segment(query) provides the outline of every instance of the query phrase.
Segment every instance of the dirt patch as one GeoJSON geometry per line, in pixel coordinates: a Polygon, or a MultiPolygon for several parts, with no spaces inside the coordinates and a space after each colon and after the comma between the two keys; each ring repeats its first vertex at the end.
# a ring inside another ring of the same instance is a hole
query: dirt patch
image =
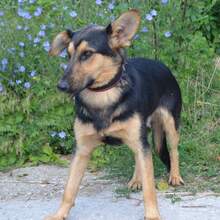
{"type": "MultiPolygon", "coordinates": [[[[64,168],[55,166],[41,166],[35,167],[30,167],[18,169],[5,173],[0,173],[0,220],[41,220],[47,215],[55,212],[59,206],[64,186],[68,173],[68,168],[64,168]]],[[[87,172],[82,182],[79,194],[76,201],[76,205],[71,211],[68,220],[143,220],[144,209],[143,204],[142,193],[131,193],[129,198],[118,198],[114,192],[120,185],[111,180],[105,180],[103,172],[93,173],[87,172]]],[[[171,192],[165,193],[158,193],[159,207],[161,214],[163,220],[184,220],[188,219],[199,220],[218,220],[220,215],[220,197],[216,197],[212,192],[200,194],[195,196],[191,194],[182,192],[175,193],[171,192]]]]}
{"type": "MultiPolygon", "coordinates": [[[[67,179],[68,173],[68,168],[60,167],[56,166],[43,165],[36,167],[29,167],[18,169],[5,173],[0,173],[0,188],[5,190],[1,190],[0,195],[0,201],[6,201],[14,199],[28,201],[26,200],[38,199],[47,200],[51,199],[55,197],[61,197],[67,179]]],[[[97,193],[105,190],[114,188],[116,184],[110,183],[110,180],[106,180],[102,178],[104,174],[100,172],[92,173],[87,172],[84,178],[80,187],[80,195],[87,195],[91,196],[97,193]]]]}

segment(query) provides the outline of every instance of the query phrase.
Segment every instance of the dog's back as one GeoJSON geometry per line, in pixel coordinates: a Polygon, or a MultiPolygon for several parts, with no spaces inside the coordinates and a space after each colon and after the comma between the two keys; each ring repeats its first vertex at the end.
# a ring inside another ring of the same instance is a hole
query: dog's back
{"type": "MultiPolygon", "coordinates": [[[[181,96],[180,89],[176,80],[169,69],[165,65],[158,61],[142,58],[132,58],[127,60],[126,67],[126,73],[131,78],[132,90],[131,96],[135,96],[136,102],[136,106],[137,110],[141,112],[144,117],[147,117],[154,112],[156,108],[163,107],[170,111],[175,118],[178,119],[181,109],[181,96]]],[[[178,127],[178,122],[175,126],[178,127]]]]}

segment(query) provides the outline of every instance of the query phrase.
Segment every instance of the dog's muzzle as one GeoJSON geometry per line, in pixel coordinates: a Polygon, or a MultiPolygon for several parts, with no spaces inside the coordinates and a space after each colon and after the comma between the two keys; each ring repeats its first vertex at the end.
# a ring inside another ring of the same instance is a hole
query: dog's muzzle
{"type": "Polygon", "coordinates": [[[65,92],[69,91],[70,87],[68,81],[64,79],[61,79],[58,84],[57,87],[58,89],[64,92],[65,92]]]}

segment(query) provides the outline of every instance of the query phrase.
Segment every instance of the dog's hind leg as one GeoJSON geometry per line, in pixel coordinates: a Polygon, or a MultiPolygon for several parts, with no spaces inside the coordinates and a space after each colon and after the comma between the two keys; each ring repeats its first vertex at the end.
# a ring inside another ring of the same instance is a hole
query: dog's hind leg
{"type": "Polygon", "coordinates": [[[155,113],[153,117],[152,118],[151,124],[152,128],[153,136],[152,134],[153,140],[153,141],[156,151],[158,154],[161,160],[165,165],[167,169],[168,172],[170,172],[170,157],[169,152],[167,146],[165,132],[164,132],[162,123],[160,115],[161,114],[155,113]]]}
{"type": "Polygon", "coordinates": [[[161,116],[163,124],[163,128],[165,131],[166,137],[168,141],[170,149],[169,151],[171,164],[170,175],[169,179],[169,183],[174,186],[184,184],[184,182],[180,175],[179,166],[179,159],[178,148],[179,138],[179,134],[175,126],[175,121],[173,117],[167,110],[163,109],[161,109],[161,116]]]}

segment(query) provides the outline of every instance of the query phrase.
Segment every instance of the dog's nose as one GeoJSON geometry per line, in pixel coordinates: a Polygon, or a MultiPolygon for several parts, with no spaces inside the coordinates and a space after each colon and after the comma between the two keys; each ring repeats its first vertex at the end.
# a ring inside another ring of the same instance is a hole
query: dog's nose
{"type": "Polygon", "coordinates": [[[69,89],[69,82],[68,84],[67,80],[61,79],[63,80],[60,80],[57,86],[59,90],[64,91],[68,91],[69,89]]]}

